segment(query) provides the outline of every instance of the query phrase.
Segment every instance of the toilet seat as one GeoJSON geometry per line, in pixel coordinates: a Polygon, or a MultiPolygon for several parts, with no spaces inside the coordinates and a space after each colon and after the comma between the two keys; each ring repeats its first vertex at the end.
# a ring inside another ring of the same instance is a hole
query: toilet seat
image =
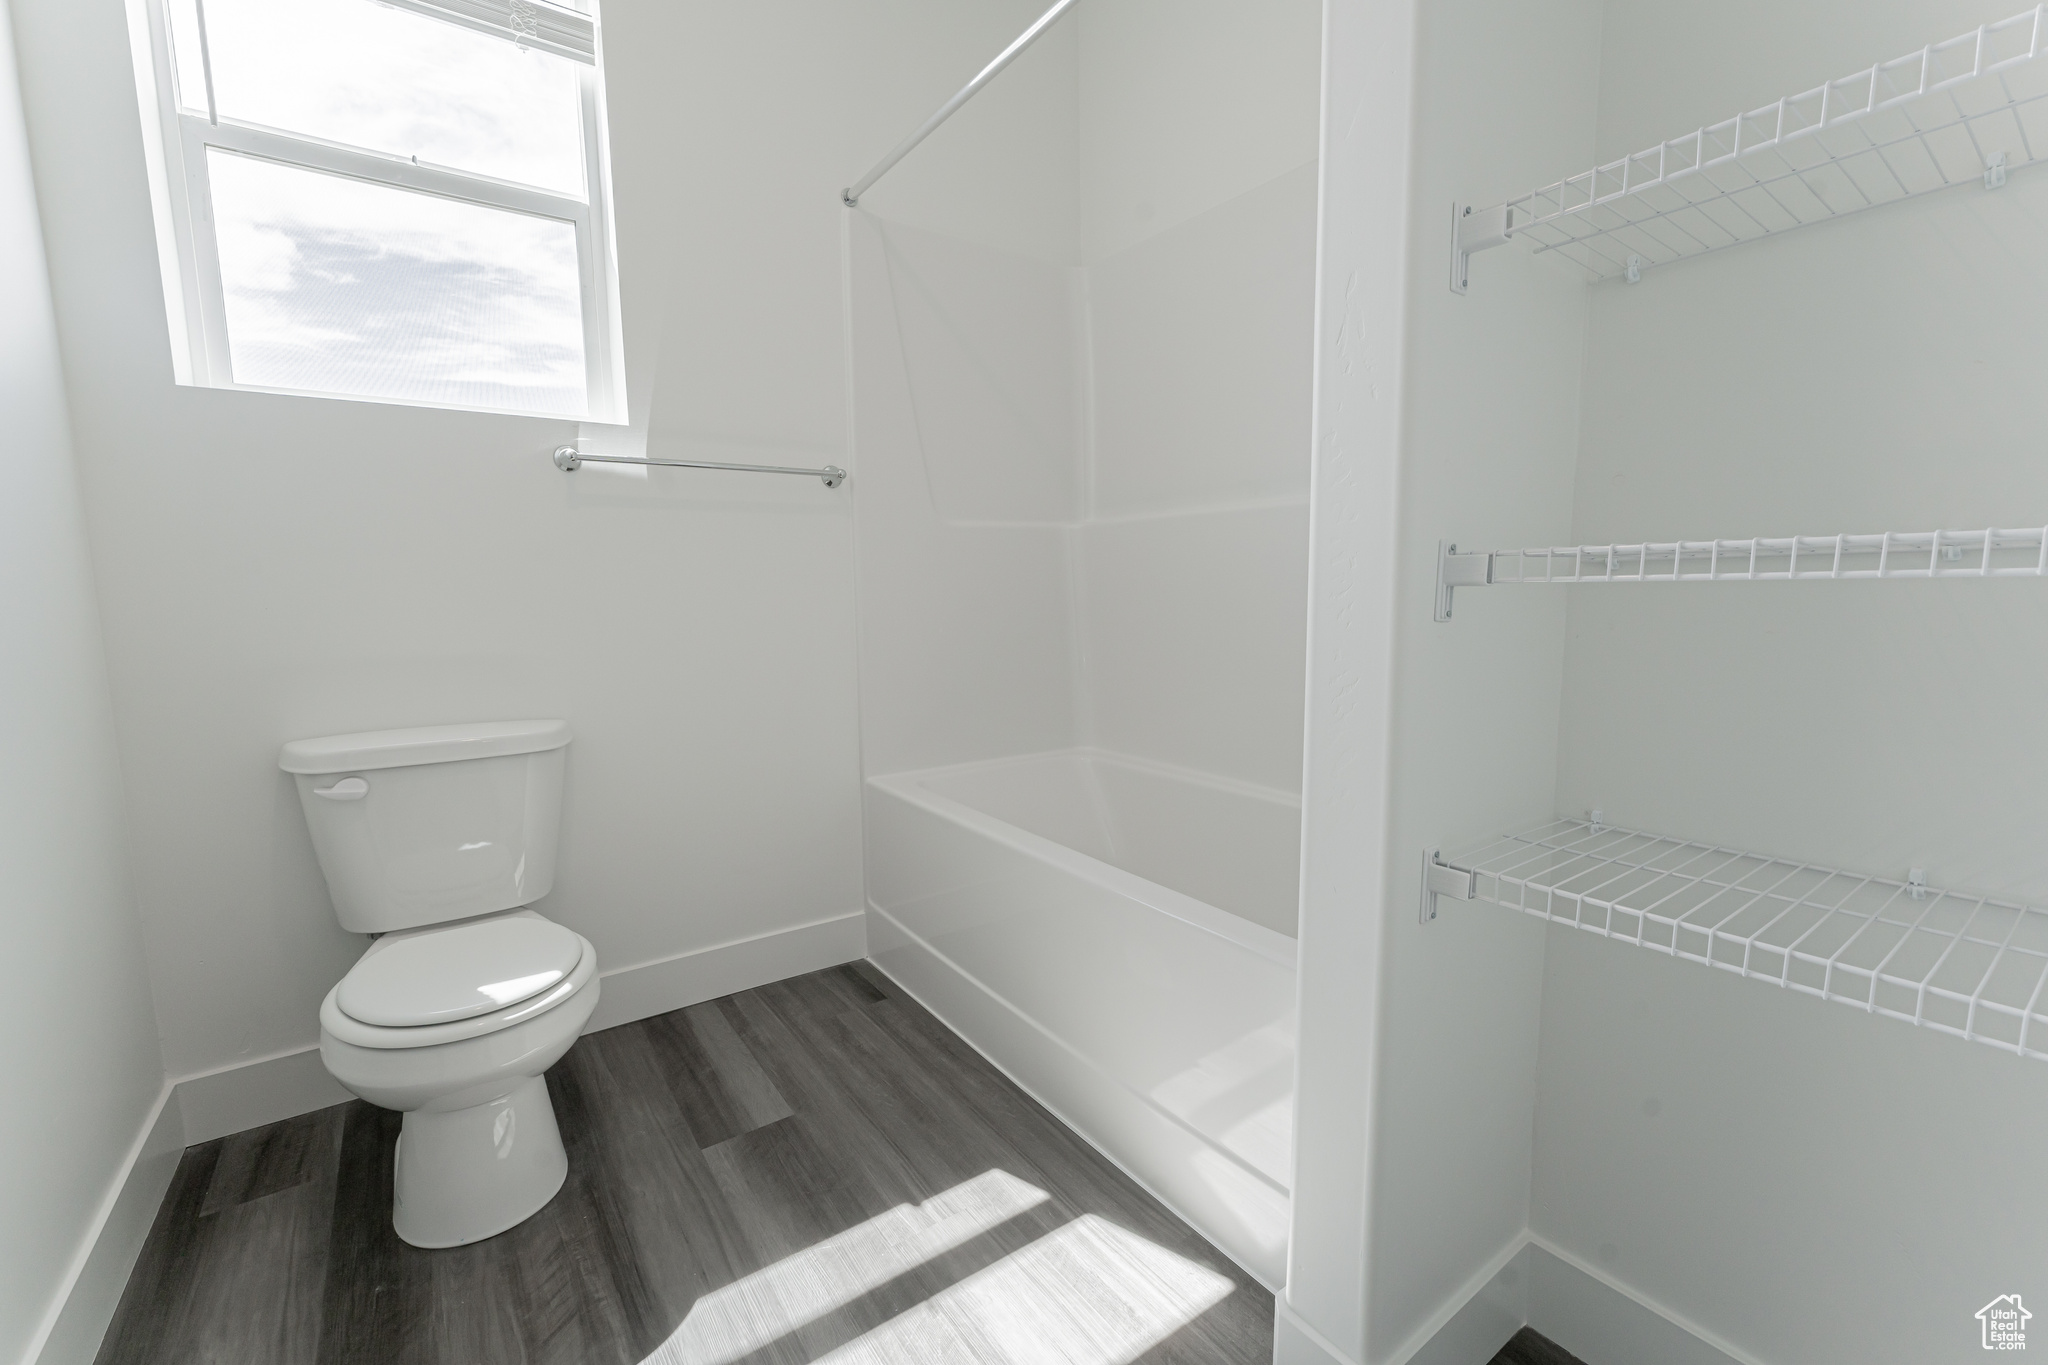
{"type": "Polygon", "coordinates": [[[537,915],[491,917],[435,931],[388,936],[373,946],[337,986],[336,1001],[343,1013],[358,1022],[385,1027],[414,1027],[453,1022],[513,1006],[542,993],[568,977],[582,956],[581,940],[572,932],[537,915]]]}
{"type": "Polygon", "coordinates": [[[596,952],[586,939],[529,911],[379,940],[323,1000],[320,1013],[323,1030],[339,1041],[367,1048],[404,1049],[433,1046],[498,1032],[552,1010],[581,991],[596,976],[596,952]],[[485,988],[520,996],[495,1005],[485,988]],[[384,1021],[410,1018],[430,1021],[410,1024],[384,1021]]]}

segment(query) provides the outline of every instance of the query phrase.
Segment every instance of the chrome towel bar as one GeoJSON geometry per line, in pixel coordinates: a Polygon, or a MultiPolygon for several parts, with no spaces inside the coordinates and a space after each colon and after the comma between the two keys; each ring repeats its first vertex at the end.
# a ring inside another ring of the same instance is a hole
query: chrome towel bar
{"type": "Polygon", "coordinates": [[[836,466],[812,468],[681,460],[675,460],[584,454],[572,446],[563,446],[554,451],[553,462],[557,468],[565,472],[573,472],[585,463],[599,463],[651,467],[689,468],[804,476],[819,478],[827,488],[838,488],[847,478],[846,470],[836,466]]]}

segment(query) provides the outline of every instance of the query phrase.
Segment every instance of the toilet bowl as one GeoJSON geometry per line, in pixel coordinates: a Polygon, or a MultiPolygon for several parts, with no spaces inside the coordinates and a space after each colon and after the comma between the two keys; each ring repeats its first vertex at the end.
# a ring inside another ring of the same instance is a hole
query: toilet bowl
{"type": "Polygon", "coordinates": [[[321,1008],[321,1057],[329,1072],[348,1090],[373,1104],[405,1114],[395,1165],[393,1224],[401,1239],[417,1247],[448,1247],[481,1240],[516,1225],[546,1205],[566,1180],[568,1166],[542,1076],[576,1040],[599,998],[595,951],[586,940],[527,911],[512,916],[529,918],[574,940],[580,952],[575,965],[561,980],[499,1009],[450,1022],[389,1026],[364,1022],[343,1010],[338,998],[379,968],[378,954],[415,940],[434,938],[443,973],[442,983],[422,990],[458,993],[530,973],[465,969],[467,941],[496,918],[384,937],[327,996],[321,1008]]]}
{"type": "Polygon", "coordinates": [[[557,720],[376,732],[286,744],[280,765],[293,775],[342,926],[378,937],[320,1005],[321,1057],[329,1072],[356,1096],[404,1115],[395,1164],[393,1226],[402,1240],[419,1247],[453,1247],[496,1235],[540,1211],[563,1185],[569,1168],[543,1075],[574,1043],[599,999],[596,951],[587,939],[525,907],[551,890],[568,727],[557,720]]]}

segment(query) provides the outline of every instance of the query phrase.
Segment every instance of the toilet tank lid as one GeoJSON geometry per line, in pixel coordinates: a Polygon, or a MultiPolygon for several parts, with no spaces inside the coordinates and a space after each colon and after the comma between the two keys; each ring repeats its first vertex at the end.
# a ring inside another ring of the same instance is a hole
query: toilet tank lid
{"type": "Polygon", "coordinates": [[[369,732],[292,741],[284,745],[278,762],[284,771],[296,774],[328,774],[430,764],[541,752],[565,747],[573,738],[567,722],[559,719],[489,722],[369,732]]]}

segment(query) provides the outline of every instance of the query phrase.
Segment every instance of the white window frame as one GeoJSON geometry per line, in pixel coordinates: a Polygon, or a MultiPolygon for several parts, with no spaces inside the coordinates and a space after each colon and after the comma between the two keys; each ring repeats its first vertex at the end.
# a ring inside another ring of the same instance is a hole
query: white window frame
{"type": "Polygon", "coordinates": [[[602,423],[626,423],[626,397],[599,27],[591,17],[534,0],[379,0],[427,17],[503,36],[509,14],[524,44],[571,58],[579,67],[587,200],[515,183],[187,110],[184,103],[215,110],[210,87],[201,98],[181,102],[168,0],[129,0],[129,16],[176,383],[186,385],[602,423]],[[565,222],[574,227],[579,267],[588,408],[584,414],[542,413],[394,397],[281,388],[237,382],[233,376],[208,171],[208,149],[565,222]]]}

